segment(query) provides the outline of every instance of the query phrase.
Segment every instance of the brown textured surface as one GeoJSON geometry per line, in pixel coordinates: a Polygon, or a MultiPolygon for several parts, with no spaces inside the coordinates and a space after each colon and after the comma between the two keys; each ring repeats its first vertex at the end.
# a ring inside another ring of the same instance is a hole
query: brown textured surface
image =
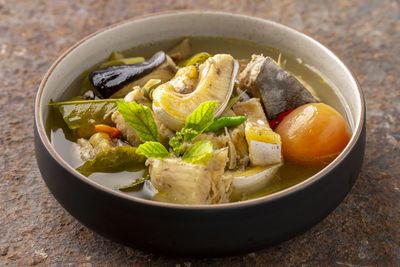
{"type": "Polygon", "coordinates": [[[75,265],[90,266],[113,265],[170,265],[175,266],[232,265],[279,265],[400,266],[400,261],[400,100],[400,2],[395,0],[375,1],[316,1],[254,1],[250,0],[226,1],[92,1],[18,1],[0,0],[0,143],[1,147],[0,158],[1,177],[0,182],[0,265],[75,265]],[[53,61],[70,46],[88,34],[120,20],[158,11],[188,9],[188,8],[242,12],[277,21],[303,31],[325,44],[340,56],[357,75],[365,94],[367,105],[367,146],[363,168],[359,178],[351,192],[340,206],[324,220],[302,235],[274,247],[235,257],[206,259],[174,258],[134,250],[112,242],[84,227],[65,211],[50,194],[40,176],[35,160],[33,142],[33,110],[35,93],[42,77],[53,61]]]}

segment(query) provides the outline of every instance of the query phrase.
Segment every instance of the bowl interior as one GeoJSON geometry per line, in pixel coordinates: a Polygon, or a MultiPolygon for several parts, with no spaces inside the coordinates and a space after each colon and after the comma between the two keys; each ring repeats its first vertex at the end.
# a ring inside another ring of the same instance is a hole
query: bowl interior
{"type": "MultiPolygon", "coordinates": [[[[56,151],[51,148],[50,142],[44,131],[44,123],[47,117],[49,109],[47,105],[51,99],[59,99],[66,89],[81,73],[95,64],[103,60],[113,51],[125,50],[143,44],[187,36],[221,37],[246,40],[276,48],[301,59],[310,67],[324,78],[331,86],[339,97],[347,114],[349,124],[353,134],[352,139],[341,155],[345,155],[358,137],[363,121],[363,97],[356,81],[349,70],[333,53],[316,41],[301,33],[280,24],[257,18],[241,15],[217,12],[183,12],[181,13],[169,13],[136,19],[111,26],[89,36],[78,43],[61,56],[54,64],[46,75],[40,86],[36,101],[36,121],[42,140],[53,155],[57,155],[56,151]]],[[[342,157],[340,156],[326,168],[333,167],[342,157]]],[[[84,178],[71,168],[71,171],[84,178]]],[[[62,161],[58,154],[57,158],[62,161]]],[[[271,198],[274,194],[267,196],[271,198]]]]}

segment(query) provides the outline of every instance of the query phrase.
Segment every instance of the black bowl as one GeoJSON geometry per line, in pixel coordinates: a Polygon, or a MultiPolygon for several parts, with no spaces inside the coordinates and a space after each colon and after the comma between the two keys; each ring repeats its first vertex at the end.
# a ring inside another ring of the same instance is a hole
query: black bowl
{"type": "Polygon", "coordinates": [[[365,142],[365,106],[362,92],[355,78],[342,62],[331,52],[319,43],[307,36],[285,26],[269,21],[247,16],[216,12],[184,12],[182,13],[169,13],[122,22],[92,34],[72,47],[57,60],[46,74],[38,90],[35,107],[35,145],[37,161],[43,178],[51,192],[63,207],[83,224],[106,237],[129,246],[160,252],[194,256],[210,256],[231,254],[262,248],[289,238],[307,229],[324,218],[341,202],[351,189],[359,173],[363,159],[365,142]],[[48,103],[51,97],[56,99],[63,94],[69,83],[83,71],[101,60],[112,50],[122,50],[140,44],[182,36],[194,35],[197,31],[206,36],[217,36],[250,40],[274,47],[295,55],[310,63],[337,87],[343,96],[352,130],[351,140],[342,153],[330,164],[317,174],[298,184],[282,191],[257,199],[227,204],[190,206],[157,202],[138,198],[115,191],[95,183],[77,172],[60,157],[51,144],[44,128],[44,122],[48,113],[48,103]],[[219,26],[210,28],[210,24],[219,26]]]}

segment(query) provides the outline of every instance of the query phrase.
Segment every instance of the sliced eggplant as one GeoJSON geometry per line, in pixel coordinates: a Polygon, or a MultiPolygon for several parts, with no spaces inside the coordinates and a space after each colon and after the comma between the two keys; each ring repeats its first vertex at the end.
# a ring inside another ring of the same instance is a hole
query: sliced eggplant
{"type": "Polygon", "coordinates": [[[246,89],[248,93],[261,99],[269,121],[275,118],[281,113],[293,108],[294,109],[305,104],[318,102],[306,88],[291,74],[276,64],[272,58],[257,55],[253,55],[251,61],[244,70],[240,73],[239,77],[240,87],[242,90],[246,89]]]}
{"type": "Polygon", "coordinates": [[[133,89],[134,86],[143,86],[149,79],[156,78],[162,80],[162,82],[166,82],[174,76],[176,71],[176,66],[170,57],[166,55],[162,50],[153,55],[150,59],[141,63],[124,65],[111,66],[93,71],[89,75],[89,79],[90,81],[98,92],[104,98],[122,98],[133,89]]]}

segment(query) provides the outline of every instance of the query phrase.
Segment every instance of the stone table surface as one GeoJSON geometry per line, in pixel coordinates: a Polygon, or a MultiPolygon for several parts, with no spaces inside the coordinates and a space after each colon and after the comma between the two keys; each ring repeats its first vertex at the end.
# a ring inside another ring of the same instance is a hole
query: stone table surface
{"type": "Polygon", "coordinates": [[[395,0],[325,1],[314,0],[310,1],[278,0],[175,1],[169,0],[118,1],[98,0],[78,1],[0,0],[0,166],[1,170],[0,189],[0,266],[52,265],[111,266],[137,265],[156,266],[206,266],[210,265],[229,266],[262,266],[266,265],[283,266],[295,265],[314,266],[400,266],[400,140],[400,2],[395,0]],[[160,11],[184,9],[220,10],[245,13],[283,23],[308,34],[325,44],[347,63],[357,76],[364,91],[367,105],[367,143],[364,164],[360,175],[354,187],[346,198],[329,216],[306,232],[290,240],[275,246],[243,255],[223,258],[205,258],[201,259],[181,258],[153,254],[129,248],[105,239],[82,225],[61,207],[50,193],[42,180],[35,160],[33,140],[33,120],[34,98],[41,79],[54,60],[66,49],[85,36],[103,27],[124,19],[160,11]]]}

